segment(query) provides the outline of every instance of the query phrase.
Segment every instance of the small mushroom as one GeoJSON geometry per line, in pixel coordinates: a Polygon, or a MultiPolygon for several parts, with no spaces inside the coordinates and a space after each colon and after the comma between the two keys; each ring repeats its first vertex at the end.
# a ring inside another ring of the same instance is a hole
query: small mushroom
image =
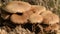
{"type": "Polygon", "coordinates": [[[42,6],[36,5],[32,5],[33,11],[37,14],[39,14],[47,10],[46,9],[44,6],[42,6]]]}
{"type": "Polygon", "coordinates": [[[27,17],[25,16],[21,16],[16,14],[12,14],[11,19],[12,22],[16,24],[22,24],[27,23],[27,17]]]}
{"type": "Polygon", "coordinates": [[[42,23],[43,19],[44,18],[40,15],[35,13],[33,14],[29,17],[29,21],[31,21],[29,23],[33,24],[32,27],[32,31],[35,31],[35,26],[41,23],[42,23]]]}
{"type": "Polygon", "coordinates": [[[50,12],[50,13],[46,11],[46,12],[41,14],[43,17],[43,23],[46,24],[52,24],[50,25],[57,23],[59,23],[59,16],[50,12]]]}
{"type": "Polygon", "coordinates": [[[49,27],[44,28],[44,31],[48,32],[52,30],[51,26],[47,26],[49,27]]]}
{"type": "Polygon", "coordinates": [[[45,16],[45,14],[51,14],[53,13],[49,10],[47,10],[41,13],[40,14],[40,15],[45,16]]]}
{"type": "Polygon", "coordinates": [[[8,5],[5,6],[5,10],[8,12],[13,13],[22,13],[26,11],[30,10],[31,6],[29,3],[21,1],[12,1],[6,4],[8,5]]]}
{"type": "Polygon", "coordinates": [[[43,17],[40,15],[36,14],[32,14],[29,19],[31,22],[32,23],[41,23],[43,21],[43,17]]]}
{"type": "Polygon", "coordinates": [[[51,24],[52,31],[58,31],[60,27],[59,28],[59,24],[53,24],[52,26],[51,24]]]}
{"type": "Polygon", "coordinates": [[[43,29],[47,32],[51,31],[49,32],[54,32],[59,30],[59,25],[57,24],[52,24],[54,25],[50,25],[47,27],[43,29]]]}

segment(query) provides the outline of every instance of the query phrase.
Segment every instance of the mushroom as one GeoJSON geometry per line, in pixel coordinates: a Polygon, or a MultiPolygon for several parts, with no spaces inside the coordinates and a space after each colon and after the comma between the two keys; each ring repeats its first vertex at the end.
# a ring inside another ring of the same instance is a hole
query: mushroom
{"type": "Polygon", "coordinates": [[[48,32],[52,30],[51,26],[47,26],[49,27],[45,27],[44,30],[44,31],[48,32]]]}
{"type": "Polygon", "coordinates": [[[29,17],[29,20],[32,25],[33,23],[32,27],[32,31],[36,31],[34,30],[35,28],[35,26],[41,23],[42,23],[43,19],[44,18],[40,15],[35,13],[33,14],[29,17]]]}
{"type": "Polygon", "coordinates": [[[53,24],[52,26],[51,24],[52,31],[58,31],[60,27],[59,28],[59,24],[53,24]]]}
{"type": "Polygon", "coordinates": [[[12,22],[16,24],[22,24],[27,23],[27,17],[25,16],[21,16],[16,14],[12,14],[11,19],[12,22]]]}
{"type": "Polygon", "coordinates": [[[59,16],[53,13],[47,11],[41,14],[43,17],[43,23],[46,24],[52,24],[50,25],[57,23],[59,23],[59,16]]]}
{"type": "Polygon", "coordinates": [[[38,23],[41,23],[43,21],[43,17],[40,15],[36,14],[32,14],[29,18],[29,21],[30,19],[31,23],[36,23],[34,24],[38,23]]]}
{"type": "Polygon", "coordinates": [[[21,24],[26,23],[27,23],[28,18],[29,20],[30,15],[34,14],[33,13],[32,11],[25,11],[27,12],[23,12],[22,15],[14,14],[12,14],[11,19],[12,22],[20,24],[21,22],[21,24]]]}
{"type": "Polygon", "coordinates": [[[13,13],[22,13],[31,9],[31,5],[29,3],[21,1],[12,1],[6,4],[8,5],[5,6],[5,10],[8,12],[13,13]]]}
{"type": "Polygon", "coordinates": [[[43,16],[46,14],[51,14],[53,13],[49,10],[47,10],[41,13],[39,14],[43,16]]]}
{"type": "Polygon", "coordinates": [[[47,32],[55,32],[56,30],[56,33],[59,29],[59,25],[57,24],[52,24],[54,25],[50,25],[47,27],[43,29],[47,32]]]}
{"type": "Polygon", "coordinates": [[[32,5],[33,11],[37,14],[39,14],[47,10],[46,9],[44,6],[42,6],[36,5],[32,5]]]}

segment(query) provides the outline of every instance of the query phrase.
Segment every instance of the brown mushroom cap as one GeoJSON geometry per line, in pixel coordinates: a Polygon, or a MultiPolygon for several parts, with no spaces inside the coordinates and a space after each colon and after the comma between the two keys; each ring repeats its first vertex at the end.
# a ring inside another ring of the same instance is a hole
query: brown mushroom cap
{"type": "Polygon", "coordinates": [[[57,23],[59,23],[59,16],[50,12],[50,13],[46,11],[45,13],[42,13],[43,18],[44,18],[43,22],[45,23],[43,24],[52,24],[50,25],[57,23]]]}
{"type": "Polygon", "coordinates": [[[16,24],[22,24],[27,23],[27,17],[26,16],[22,16],[15,14],[14,13],[11,17],[11,21],[16,24]]]}
{"type": "Polygon", "coordinates": [[[59,25],[57,24],[52,24],[54,25],[50,25],[47,27],[43,29],[46,31],[50,31],[51,29],[52,33],[54,31],[58,31],[59,29],[59,25]]]}
{"type": "Polygon", "coordinates": [[[14,13],[18,13],[16,12],[20,13],[30,10],[31,6],[29,3],[21,1],[12,1],[8,3],[5,8],[7,11],[7,12],[14,13]]]}
{"type": "Polygon", "coordinates": [[[41,13],[42,16],[45,16],[45,14],[51,14],[53,13],[49,10],[47,10],[41,13]]]}
{"type": "Polygon", "coordinates": [[[33,11],[25,11],[27,12],[23,12],[23,16],[26,16],[29,20],[29,18],[33,13],[33,11]]]}
{"type": "Polygon", "coordinates": [[[59,25],[57,24],[53,24],[52,26],[51,24],[52,30],[57,30],[55,31],[59,30],[59,25]]]}
{"type": "Polygon", "coordinates": [[[36,14],[32,14],[29,19],[31,22],[32,23],[41,23],[43,21],[43,17],[40,15],[36,14]]]}
{"type": "Polygon", "coordinates": [[[46,9],[44,6],[42,6],[36,5],[32,5],[33,11],[37,14],[39,14],[47,10],[46,9]]]}
{"type": "Polygon", "coordinates": [[[48,32],[48,31],[52,30],[51,26],[49,26],[43,29],[48,32]]]}

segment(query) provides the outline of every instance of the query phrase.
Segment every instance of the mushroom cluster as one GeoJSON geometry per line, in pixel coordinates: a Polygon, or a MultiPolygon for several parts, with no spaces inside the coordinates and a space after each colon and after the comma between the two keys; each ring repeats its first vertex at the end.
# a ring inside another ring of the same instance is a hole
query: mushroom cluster
{"type": "MultiPolygon", "coordinates": [[[[49,32],[47,31],[52,31],[50,32],[59,30],[59,16],[55,14],[49,10],[45,10],[47,9],[43,6],[35,5],[30,5],[29,3],[21,1],[13,1],[8,3],[6,4],[8,5],[4,6],[5,13],[2,11],[1,17],[5,20],[9,20],[8,19],[13,23],[16,24],[20,24],[18,25],[23,24],[30,23],[34,25],[35,26],[37,24],[41,25],[43,28],[43,30],[49,32]],[[48,26],[45,26],[46,25],[48,26]]],[[[29,26],[28,25],[28,27],[29,27],[29,26]]]]}

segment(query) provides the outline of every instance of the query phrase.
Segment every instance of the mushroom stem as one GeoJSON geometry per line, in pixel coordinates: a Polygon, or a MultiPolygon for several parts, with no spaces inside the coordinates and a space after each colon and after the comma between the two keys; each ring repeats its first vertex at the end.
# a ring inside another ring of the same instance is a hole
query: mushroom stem
{"type": "Polygon", "coordinates": [[[35,24],[33,24],[32,29],[33,32],[35,32],[35,24]]]}

